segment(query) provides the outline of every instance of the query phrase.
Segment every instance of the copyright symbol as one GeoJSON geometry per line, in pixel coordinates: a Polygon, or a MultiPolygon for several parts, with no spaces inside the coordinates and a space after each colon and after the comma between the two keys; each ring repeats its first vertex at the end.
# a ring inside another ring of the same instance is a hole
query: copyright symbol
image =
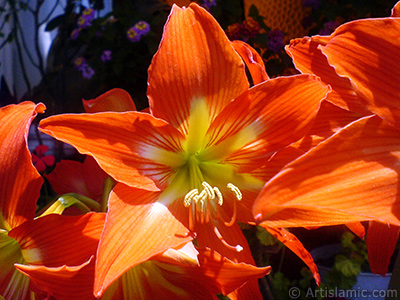
{"type": "Polygon", "coordinates": [[[300,294],[300,289],[296,287],[293,287],[289,289],[289,296],[291,299],[295,299],[299,298],[300,294]]]}

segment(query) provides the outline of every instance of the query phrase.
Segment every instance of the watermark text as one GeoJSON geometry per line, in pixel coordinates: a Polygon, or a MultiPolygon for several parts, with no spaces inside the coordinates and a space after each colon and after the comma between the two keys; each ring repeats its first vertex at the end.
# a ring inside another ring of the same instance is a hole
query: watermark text
{"type": "Polygon", "coordinates": [[[378,290],[380,289],[372,290],[363,289],[359,288],[350,290],[345,290],[337,288],[333,289],[323,288],[309,288],[302,292],[298,287],[293,287],[289,289],[289,297],[292,299],[298,299],[301,295],[305,295],[305,297],[310,298],[340,297],[348,299],[354,298],[371,299],[390,297],[394,298],[398,297],[398,290],[378,290]]]}

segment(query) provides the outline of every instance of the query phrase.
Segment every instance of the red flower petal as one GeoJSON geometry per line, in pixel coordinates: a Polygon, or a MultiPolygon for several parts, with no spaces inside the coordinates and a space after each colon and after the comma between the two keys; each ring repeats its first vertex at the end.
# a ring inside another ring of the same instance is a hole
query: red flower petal
{"type": "Polygon", "coordinates": [[[366,220],[374,220],[400,226],[400,206],[398,202],[398,183],[400,147],[399,131],[378,117],[365,117],[349,125],[311,150],[306,154],[289,164],[265,186],[253,208],[253,212],[265,226],[275,227],[318,226],[351,223],[366,220]]]}
{"type": "Polygon", "coordinates": [[[374,19],[359,20],[347,23],[336,29],[329,42],[326,46],[321,47],[321,51],[327,56],[329,62],[340,76],[344,76],[350,79],[354,89],[368,109],[394,125],[400,128],[400,105],[398,100],[400,96],[400,70],[397,66],[400,53],[400,41],[397,34],[400,30],[400,18],[379,18],[374,19]]]}
{"type": "Polygon", "coordinates": [[[38,145],[34,150],[38,157],[39,155],[40,159],[49,149],[50,148],[46,145],[38,145]]]}
{"type": "Polygon", "coordinates": [[[101,232],[102,232],[105,218],[105,214],[99,213],[90,213],[80,216],[65,216],[52,214],[32,220],[26,222],[9,232],[9,236],[17,240],[21,248],[21,251],[27,263],[35,265],[43,265],[51,267],[58,267],[64,265],[76,266],[81,264],[87,260],[96,253],[101,232]]]}
{"type": "Polygon", "coordinates": [[[147,260],[154,255],[164,251],[169,248],[177,246],[192,240],[185,226],[163,205],[156,202],[159,192],[153,192],[137,189],[121,184],[117,184],[110,195],[108,212],[104,231],[100,241],[96,266],[95,295],[101,295],[110,284],[130,268],[147,260]]]}
{"type": "Polygon", "coordinates": [[[361,105],[360,100],[357,96],[348,78],[340,77],[336,72],[333,66],[329,65],[327,58],[320,50],[320,45],[326,45],[329,41],[331,37],[321,36],[315,36],[313,37],[307,37],[291,40],[290,44],[285,47],[286,52],[291,56],[296,67],[300,71],[305,74],[314,74],[320,77],[322,82],[325,84],[329,84],[332,88],[332,92],[328,94],[327,100],[340,107],[349,110],[359,112],[364,114],[368,111],[361,105]]]}
{"type": "Polygon", "coordinates": [[[50,135],[75,146],[81,153],[92,155],[103,169],[116,180],[135,187],[158,191],[158,186],[166,185],[164,181],[173,167],[174,160],[170,158],[179,158],[183,136],[178,130],[161,119],[157,119],[148,114],[136,112],[114,113],[108,113],[65,115],[54,116],[40,121],[40,130],[50,135]]]}
{"type": "Polygon", "coordinates": [[[212,16],[205,10],[193,2],[188,8],[180,8],[174,5],[164,29],[164,34],[158,51],[153,58],[149,71],[148,92],[151,112],[156,117],[161,118],[177,128],[181,128],[186,134],[191,104],[194,100],[206,100],[208,111],[211,122],[225,106],[225,105],[248,89],[248,83],[243,63],[239,56],[234,50],[223,30],[212,16]]]}
{"type": "Polygon", "coordinates": [[[63,266],[54,268],[42,266],[32,266],[17,264],[16,268],[31,278],[32,284],[36,286],[41,291],[47,292],[56,299],[61,300],[85,300],[96,299],[93,295],[94,265],[93,256],[88,261],[78,266],[63,266]]]}
{"type": "Polygon", "coordinates": [[[305,262],[312,272],[317,285],[319,285],[321,281],[320,276],[318,272],[318,269],[311,255],[304,247],[302,243],[298,240],[296,236],[291,233],[283,228],[271,228],[263,226],[267,231],[275,237],[287,247],[292,251],[301,259],[305,262]]]}
{"type": "Polygon", "coordinates": [[[115,112],[136,111],[136,107],[129,93],[122,89],[114,88],[98,97],[94,99],[88,100],[81,99],[86,112],[90,113],[103,112],[110,111],[115,112]]]}
{"type": "Polygon", "coordinates": [[[8,226],[14,228],[28,219],[33,219],[36,208],[36,202],[39,196],[40,190],[43,180],[32,163],[31,156],[27,146],[27,139],[29,127],[33,119],[38,113],[42,113],[46,107],[42,104],[35,104],[31,102],[24,102],[17,105],[12,105],[6,106],[0,109],[0,200],[0,227],[9,230],[8,226]],[[9,225],[2,224],[2,217],[9,225]]]}
{"type": "Polygon", "coordinates": [[[367,240],[368,258],[372,273],[379,274],[385,276],[388,271],[388,267],[399,237],[400,227],[398,226],[371,221],[368,228],[367,235],[367,240]]]}
{"type": "Polygon", "coordinates": [[[269,77],[265,70],[264,62],[261,57],[256,50],[246,43],[242,41],[236,40],[232,41],[232,45],[241,57],[249,70],[254,85],[269,80],[269,77]]]}

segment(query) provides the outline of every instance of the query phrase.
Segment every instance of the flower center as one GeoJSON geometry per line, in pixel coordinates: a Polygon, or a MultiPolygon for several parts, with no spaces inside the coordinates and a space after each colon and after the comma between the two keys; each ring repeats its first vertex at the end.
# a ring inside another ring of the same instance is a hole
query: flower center
{"type": "MultiPolygon", "coordinates": [[[[223,205],[223,197],[221,192],[218,187],[213,187],[205,181],[202,182],[203,190],[199,193],[199,189],[193,189],[188,192],[184,198],[184,207],[190,207],[189,218],[189,229],[193,230],[196,222],[202,224],[207,223],[211,220],[214,226],[214,232],[224,245],[233,250],[239,252],[243,249],[240,245],[234,246],[228,244],[224,239],[215,225],[214,220],[221,218],[218,207],[223,205]]],[[[234,195],[237,201],[242,200],[242,194],[239,188],[229,182],[227,185],[228,190],[234,195]]],[[[227,226],[231,226],[235,223],[237,208],[236,201],[233,202],[233,216],[229,222],[223,222],[227,226]]]]}

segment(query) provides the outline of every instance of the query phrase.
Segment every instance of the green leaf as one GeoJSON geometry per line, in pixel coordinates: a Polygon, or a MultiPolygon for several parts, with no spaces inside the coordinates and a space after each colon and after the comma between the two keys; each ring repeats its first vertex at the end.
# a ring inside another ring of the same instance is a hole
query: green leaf
{"type": "Polygon", "coordinates": [[[256,235],[262,245],[269,246],[276,244],[278,241],[276,238],[263,228],[259,226],[258,225],[256,235]]]}
{"type": "Polygon", "coordinates": [[[335,264],[335,268],[341,272],[345,276],[357,276],[361,271],[361,266],[359,262],[352,260],[340,255],[339,254],[336,258],[335,264]]]}
{"type": "Polygon", "coordinates": [[[289,288],[290,284],[290,280],[287,278],[285,276],[282,272],[275,272],[277,273],[273,274],[272,279],[273,286],[278,290],[282,290],[286,291],[289,288]]]}

